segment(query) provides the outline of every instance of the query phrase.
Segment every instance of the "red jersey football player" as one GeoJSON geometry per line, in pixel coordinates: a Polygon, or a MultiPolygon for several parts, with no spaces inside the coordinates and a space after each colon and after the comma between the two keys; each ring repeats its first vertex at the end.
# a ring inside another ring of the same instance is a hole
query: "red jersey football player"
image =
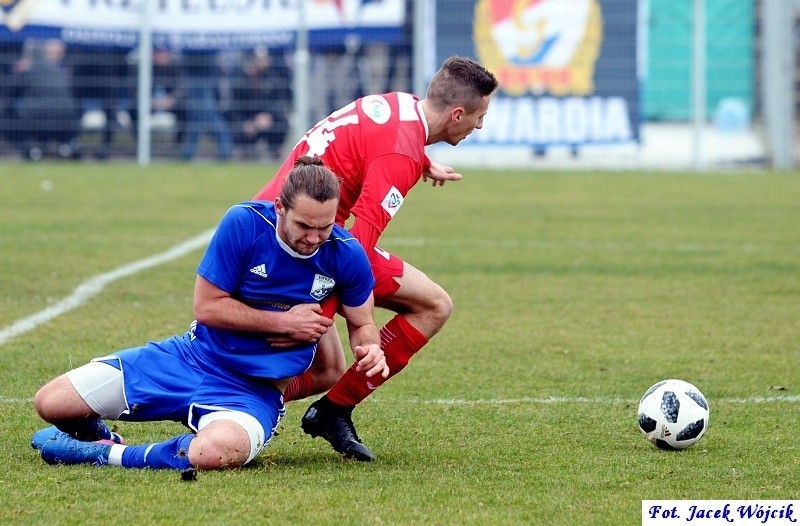
{"type": "MultiPolygon", "coordinates": [[[[400,372],[414,355],[444,326],[452,311],[452,300],[444,289],[415,267],[376,245],[380,236],[402,205],[410,189],[421,179],[431,179],[434,186],[462,178],[452,168],[430,161],[425,154],[425,145],[444,142],[455,146],[473,131],[482,127],[492,93],[499,87],[495,76],[478,63],[465,57],[454,56],[447,59],[430,81],[425,98],[421,100],[411,94],[398,92],[363,97],[336,111],[313,127],[298,142],[273,179],[255,196],[256,200],[275,200],[297,158],[305,155],[318,156],[341,180],[341,195],[336,220],[342,226],[351,215],[355,217],[349,230],[367,251],[376,281],[374,291],[375,305],[398,313],[381,330],[381,344],[392,376],[400,372]]],[[[351,416],[353,408],[384,382],[383,378],[368,378],[353,367],[346,371],[342,344],[335,329],[328,331],[320,341],[313,365],[302,375],[295,378],[284,394],[286,402],[331,390],[308,408],[302,420],[302,429],[313,437],[322,436],[343,456],[364,461],[374,460],[374,456],[356,435],[351,416]]],[[[337,304],[322,305],[326,315],[334,316],[337,304]]],[[[290,345],[290,341],[272,343],[290,345]]]]}

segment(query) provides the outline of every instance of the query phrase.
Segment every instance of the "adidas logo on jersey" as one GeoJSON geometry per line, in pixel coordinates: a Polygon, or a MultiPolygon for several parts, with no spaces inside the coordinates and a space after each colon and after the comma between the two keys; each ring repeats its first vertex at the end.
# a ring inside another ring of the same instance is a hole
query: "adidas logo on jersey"
{"type": "Polygon", "coordinates": [[[260,264],[250,269],[250,272],[254,274],[258,275],[264,278],[267,278],[268,276],[266,272],[266,269],[264,264],[260,264]]]}

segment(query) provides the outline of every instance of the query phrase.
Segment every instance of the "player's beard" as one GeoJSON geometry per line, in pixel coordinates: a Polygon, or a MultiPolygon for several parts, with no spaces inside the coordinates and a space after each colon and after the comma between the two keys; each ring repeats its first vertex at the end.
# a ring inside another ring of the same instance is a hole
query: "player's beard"
{"type": "Polygon", "coordinates": [[[292,246],[296,253],[306,256],[313,254],[319,247],[321,244],[311,245],[301,242],[299,242],[292,246]]]}

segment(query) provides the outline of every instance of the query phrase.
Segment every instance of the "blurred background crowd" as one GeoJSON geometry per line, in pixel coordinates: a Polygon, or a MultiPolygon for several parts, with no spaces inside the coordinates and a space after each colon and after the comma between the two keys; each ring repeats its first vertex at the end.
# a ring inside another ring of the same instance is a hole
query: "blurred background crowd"
{"type": "MultiPolygon", "coordinates": [[[[19,155],[34,161],[50,156],[65,159],[127,157],[134,155],[138,114],[137,109],[138,50],[117,50],[113,48],[68,47],[59,39],[30,39],[15,45],[12,41],[0,47],[0,155],[19,155]]],[[[289,136],[293,104],[293,55],[289,50],[258,47],[248,50],[208,52],[179,52],[156,46],[152,55],[151,127],[154,153],[191,160],[200,153],[221,160],[274,160],[281,156],[289,136]]],[[[410,46],[348,41],[344,45],[316,51],[312,57],[312,83],[314,94],[310,109],[313,123],[363,94],[410,89],[410,46]]]]}
{"type": "Polygon", "coordinates": [[[126,10],[115,2],[68,3],[57,0],[36,0],[36,10],[28,0],[0,0],[0,159],[138,159],[234,161],[277,160],[310,126],[362,95],[392,91],[420,92],[443,59],[452,54],[475,57],[496,73],[501,83],[480,133],[473,134],[457,149],[431,147],[438,161],[455,165],[500,166],[617,167],[688,167],[793,166],[800,153],[800,0],[430,0],[305,0],[253,3],[220,15],[235,4],[222,2],[159,2],[159,24],[142,43],[148,53],[140,54],[141,26],[123,26],[126,10]],[[151,111],[139,116],[139,104],[151,111]]]}

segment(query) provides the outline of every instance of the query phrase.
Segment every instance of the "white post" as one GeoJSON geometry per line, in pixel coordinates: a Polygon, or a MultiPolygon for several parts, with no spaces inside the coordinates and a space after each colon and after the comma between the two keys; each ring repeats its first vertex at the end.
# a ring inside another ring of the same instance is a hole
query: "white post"
{"type": "Polygon", "coordinates": [[[694,0],[692,62],[692,100],[693,130],[692,163],[694,169],[700,169],[703,163],[702,158],[702,136],[706,121],[706,4],[705,0],[694,0]]]}
{"type": "Polygon", "coordinates": [[[774,169],[787,170],[793,168],[794,126],[794,95],[793,91],[794,61],[793,25],[796,5],[789,0],[764,0],[762,4],[763,63],[762,76],[762,87],[763,113],[768,144],[771,157],[771,164],[774,169]]]}
{"type": "Polygon", "coordinates": [[[427,18],[428,13],[426,8],[427,0],[413,0],[413,13],[412,68],[412,92],[422,99],[425,95],[426,85],[425,73],[427,46],[433,45],[433,42],[426,42],[426,27],[429,22],[427,18]]]}
{"type": "Polygon", "coordinates": [[[140,166],[148,166],[151,160],[151,125],[150,121],[151,111],[152,79],[152,45],[151,16],[152,0],[142,0],[142,15],[139,34],[137,100],[137,113],[138,117],[137,136],[137,161],[140,166]]]}
{"type": "Polygon", "coordinates": [[[311,66],[310,59],[308,26],[306,16],[306,0],[297,0],[298,16],[294,58],[294,77],[293,96],[295,139],[299,140],[311,126],[310,117],[310,70],[311,66]]]}

